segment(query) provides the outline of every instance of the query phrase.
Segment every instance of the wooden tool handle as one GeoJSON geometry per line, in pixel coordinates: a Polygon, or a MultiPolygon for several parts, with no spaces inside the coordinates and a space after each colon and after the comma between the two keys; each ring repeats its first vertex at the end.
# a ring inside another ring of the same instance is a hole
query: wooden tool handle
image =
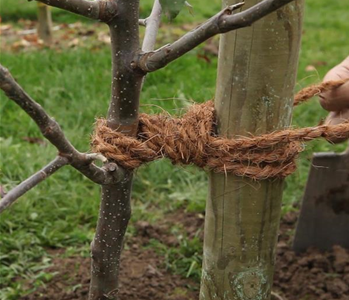
{"type": "Polygon", "coordinates": [[[344,153],[345,156],[349,157],[349,144],[348,142],[348,146],[344,153]]]}

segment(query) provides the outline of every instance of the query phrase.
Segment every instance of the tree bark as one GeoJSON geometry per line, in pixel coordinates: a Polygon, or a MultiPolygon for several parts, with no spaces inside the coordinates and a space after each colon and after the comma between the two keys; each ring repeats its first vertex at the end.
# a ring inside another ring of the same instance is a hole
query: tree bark
{"type": "MultiPolygon", "coordinates": [[[[219,134],[229,137],[252,134],[261,134],[288,127],[291,120],[293,101],[293,91],[295,83],[300,44],[302,24],[303,1],[299,0],[285,6],[255,23],[251,27],[225,34],[221,38],[215,103],[217,114],[219,134]]],[[[210,190],[206,210],[202,282],[200,296],[200,300],[266,300],[270,298],[274,268],[276,242],[280,216],[283,187],[283,180],[256,181],[231,175],[217,174],[210,174],[210,190]]],[[[259,2],[259,0],[251,0],[242,8],[245,9],[259,2]]],[[[234,0],[225,0],[223,6],[234,4],[234,0]]]]}
{"type": "MultiPolygon", "coordinates": [[[[110,0],[95,0],[93,1],[87,0],[35,0],[48,5],[54,7],[60,8],[73,13],[92,19],[102,21],[108,23],[114,18],[115,18],[118,12],[118,6],[116,1],[110,0]]],[[[27,0],[30,1],[34,0],[27,0]]]]}
{"type": "Polygon", "coordinates": [[[43,40],[44,44],[48,46],[52,44],[52,20],[50,7],[42,3],[39,2],[37,3],[38,7],[38,34],[39,38],[43,40]]]}
{"type": "MultiPolygon", "coordinates": [[[[132,68],[133,58],[139,50],[139,0],[110,0],[117,3],[118,13],[109,23],[111,36],[112,58],[112,94],[107,118],[108,126],[130,136],[136,135],[138,127],[138,112],[140,92],[144,75],[132,68]]],[[[130,202],[132,186],[132,172],[125,171],[125,178],[120,182],[113,185],[102,185],[101,203],[98,222],[95,236],[91,246],[92,259],[91,264],[91,279],[89,300],[117,299],[118,285],[118,277],[121,251],[123,246],[124,236],[131,214],[131,206],[130,202]]]]}
{"type": "Polygon", "coordinates": [[[142,47],[142,51],[146,52],[153,51],[156,43],[157,34],[158,32],[161,20],[162,8],[160,2],[160,0],[154,0],[152,11],[149,17],[144,21],[144,25],[146,26],[146,31],[143,42],[142,47]]]}

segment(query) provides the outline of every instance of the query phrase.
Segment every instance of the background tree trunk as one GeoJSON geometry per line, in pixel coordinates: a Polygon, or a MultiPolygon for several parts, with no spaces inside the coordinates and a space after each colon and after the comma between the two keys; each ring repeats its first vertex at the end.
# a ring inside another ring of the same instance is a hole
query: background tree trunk
{"type": "MultiPolygon", "coordinates": [[[[219,134],[230,137],[238,135],[261,134],[284,128],[290,125],[293,106],[293,91],[296,77],[302,26],[303,1],[295,1],[254,23],[251,27],[225,34],[221,37],[216,95],[215,104],[217,111],[219,134]]],[[[268,180],[256,182],[246,178],[240,178],[232,175],[210,174],[210,190],[206,209],[203,272],[200,299],[205,300],[241,299],[266,300],[270,298],[274,268],[275,250],[279,225],[283,187],[283,180],[268,180]]],[[[261,1],[252,0],[247,2],[243,10],[261,1]]],[[[233,4],[238,1],[223,1],[224,6],[233,4]]]]}
{"type": "Polygon", "coordinates": [[[51,45],[52,41],[52,20],[50,7],[42,3],[39,2],[37,3],[38,7],[38,35],[40,39],[42,39],[45,45],[51,45]]]}

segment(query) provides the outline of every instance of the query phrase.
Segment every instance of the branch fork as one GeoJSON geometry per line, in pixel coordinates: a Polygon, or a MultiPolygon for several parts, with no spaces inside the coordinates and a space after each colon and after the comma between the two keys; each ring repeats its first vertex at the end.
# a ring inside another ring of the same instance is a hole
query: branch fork
{"type": "Polygon", "coordinates": [[[4,91],[6,95],[24,110],[33,120],[38,126],[43,135],[50,143],[56,147],[59,153],[56,159],[55,159],[41,170],[17,186],[5,195],[0,202],[0,213],[25,193],[65,165],[70,165],[92,181],[98,184],[114,184],[118,182],[123,178],[124,174],[123,170],[114,164],[112,168],[108,165],[101,168],[92,163],[97,159],[107,164],[107,159],[102,154],[96,153],[81,153],[71,144],[64,134],[59,124],[51,117],[47,113],[41,106],[30,97],[14,79],[7,69],[0,65],[0,88],[4,91]]]}
{"type": "Polygon", "coordinates": [[[143,52],[137,54],[135,60],[139,69],[146,73],[153,72],[166,66],[166,65],[182,56],[202,43],[215,35],[223,33],[252,25],[256,21],[288,3],[292,2],[294,0],[265,0],[250,8],[235,14],[232,13],[243,6],[246,2],[241,2],[227,7],[205,22],[183,36],[176,41],[169,45],[164,46],[156,50],[147,51],[147,49],[143,49],[143,52]]]}
{"type": "Polygon", "coordinates": [[[238,9],[244,6],[245,4],[245,2],[243,1],[241,2],[239,2],[239,3],[228,6],[225,10],[229,12],[226,14],[230,14],[230,16],[233,12],[233,11],[238,9]]]}

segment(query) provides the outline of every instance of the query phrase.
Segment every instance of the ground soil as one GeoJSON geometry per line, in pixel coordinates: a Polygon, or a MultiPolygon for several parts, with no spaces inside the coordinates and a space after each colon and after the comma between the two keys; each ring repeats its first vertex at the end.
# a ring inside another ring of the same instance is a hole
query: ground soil
{"type": "MultiPolygon", "coordinates": [[[[150,239],[157,239],[170,246],[174,246],[178,243],[176,237],[168,233],[172,224],[180,222],[186,228],[189,237],[194,235],[198,229],[203,227],[203,219],[202,215],[180,211],[167,217],[166,223],[153,226],[146,222],[136,222],[137,235],[127,240],[127,246],[123,254],[120,278],[120,300],[187,300],[198,299],[199,289],[199,283],[187,278],[182,278],[167,271],[164,266],[163,259],[150,248],[146,246],[150,239]]],[[[280,297],[274,295],[274,299],[295,300],[329,300],[334,299],[349,300],[349,251],[335,245],[331,252],[322,253],[315,249],[309,249],[305,254],[297,255],[290,249],[291,242],[297,217],[297,213],[288,213],[282,220],[278,245],[276,269],[274,284],[274,290],[280,297]]],[[[89,280],[89,272],[90,262],[88,258],[74,257],[62,258],[62,250],[58,250],[53,261],[53,267],[45,271],[58,273],[53,279],[34,293],[28,296],[22,297],[23,300],[44,299],[87,299],[89,280]]]]}

